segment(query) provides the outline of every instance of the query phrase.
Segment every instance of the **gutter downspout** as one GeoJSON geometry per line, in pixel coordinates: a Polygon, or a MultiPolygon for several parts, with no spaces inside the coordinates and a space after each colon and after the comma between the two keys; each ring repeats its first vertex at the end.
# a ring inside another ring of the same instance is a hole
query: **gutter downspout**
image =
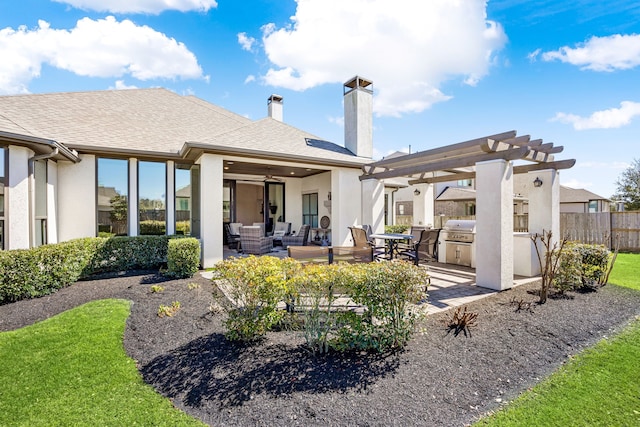
{"type": "Polygon", "coordinates": [[[30,243],[30,247],[34,247],[35,225],[35,189],[34,162],[40,160],[47,160],[54,157],[59,154],[59,148],[54,146],[51,152],[32,156],[28,160],[28,175],[29,207],[28,211],[30,228],[29,226],[30,234],[29,239],[30,243]]]}

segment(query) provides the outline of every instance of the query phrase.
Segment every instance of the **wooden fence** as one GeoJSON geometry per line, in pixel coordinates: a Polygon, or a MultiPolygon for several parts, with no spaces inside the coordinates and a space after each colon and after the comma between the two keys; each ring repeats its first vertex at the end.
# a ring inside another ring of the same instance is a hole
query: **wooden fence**
{"type": "MultiPolygon", "coordinates": [[[[640,211],[626,212],[580,213],[560,213],[560,234],[571,240],[589,244],[603,244],[613,249],[618,239],[620,251],[640,252],[640,211]]],[[[434,228],[442,228],[448,219],[475,219],[475,216],[435,216],[434,221],[434,228]]],[[[514,215],[514,231],[528,231],[527,215],[514,215]]]]}
{"type": "Polygon", "coordinates": [[[610,248],[614,248],[617,238],[620,251],[640,252],[640,211],[633,211],[631,212],[579,213],[561,213],[560,224],[561,235],[566,236],[571,240],[579,241],[584,243],[597,244],[603,244],[610,248]]]}

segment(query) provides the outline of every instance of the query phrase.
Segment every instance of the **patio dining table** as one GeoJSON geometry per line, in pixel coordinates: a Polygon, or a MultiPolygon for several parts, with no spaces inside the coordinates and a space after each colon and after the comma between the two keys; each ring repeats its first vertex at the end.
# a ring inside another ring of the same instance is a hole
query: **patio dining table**
{"type": "Polygon", "coordinates": [[[397,256],[399,242],[404,241],[408,241],[413,239],[413,235],[401,233],[382,233],[378,234],[371,234],[370,238],[380,239],[385,240],[386,246],[386,253],[391,261],[394,256],[394,252],[397,256]]]}

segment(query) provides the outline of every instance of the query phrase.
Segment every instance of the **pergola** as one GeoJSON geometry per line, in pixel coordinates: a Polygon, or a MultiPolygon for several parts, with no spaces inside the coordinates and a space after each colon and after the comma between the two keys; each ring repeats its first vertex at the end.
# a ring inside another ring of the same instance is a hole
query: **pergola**
{"type": "MultiPolygon", "coordinates": [[[[518,269],[533,276],[539,273],[534,245],[527,236],[526,248],[514,247],[513,218],[513,175],[518,174],[534,174],[538,185],[533,184],[534,178],[530,179],[529,198],[529,233],[538,233],[549,230],[556,239],[559,234],[559,170],[571,168],[575,163],[575,159],[555,161],[554,155],[563,151],[563,147],[532,138],[528,135],[518,136],[516,130],[501,133],[393,158],[385,159],[365,165],[361,177],[364,201],[370,200],[371,218],[362,218],[378,227],[382,224],[379,213],[382,209],[384,189],[383,179],[408,176],[410,185],[417,185],[423,190],[414,200],[414,216],[421,216],[425,224],[433,221],[433,183],[475,178],[476,182],[476,265],[477,285],[500,290],[512,287],[514,271],[514,250],[518,258],[518,269]]],[[[370,212],[366,208],[364,216],[370,212]]]]}

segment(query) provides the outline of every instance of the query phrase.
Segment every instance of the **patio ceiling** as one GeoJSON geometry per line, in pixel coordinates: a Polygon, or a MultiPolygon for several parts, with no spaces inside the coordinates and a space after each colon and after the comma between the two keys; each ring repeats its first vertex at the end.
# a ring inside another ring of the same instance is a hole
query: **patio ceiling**
{"type": "Polygon", "coordinates": [[[556,146],[552,143],[543,143],[542,139],[532,140],[529,135],[517,136],[516,130],[501,133],[446,146],[388,159],[384,159],[362,166],[363,173],[360,177],[361,181],[372,179],[383,179],[399,177],[411,177],[409,184],[432,183],[475,178],[475,163],[493,160],[524,161],[530,163],[514,166],[514,173],[519,174],[537,170],[554,169],[558,170],[571,168],[575,163],[575,159],[556,161],[554,155],[563,151],[563,146],[556,146]]]}
{"type": "Polygon", "coordinates": [[[287,177],[292,178],[300,178],[315,175],[326,171],[320,169],[299,167],[276,165],[234,161],[224,160],[224,172],[226,173],[274,177],[278,177],[283,178],[287,177]]]}

